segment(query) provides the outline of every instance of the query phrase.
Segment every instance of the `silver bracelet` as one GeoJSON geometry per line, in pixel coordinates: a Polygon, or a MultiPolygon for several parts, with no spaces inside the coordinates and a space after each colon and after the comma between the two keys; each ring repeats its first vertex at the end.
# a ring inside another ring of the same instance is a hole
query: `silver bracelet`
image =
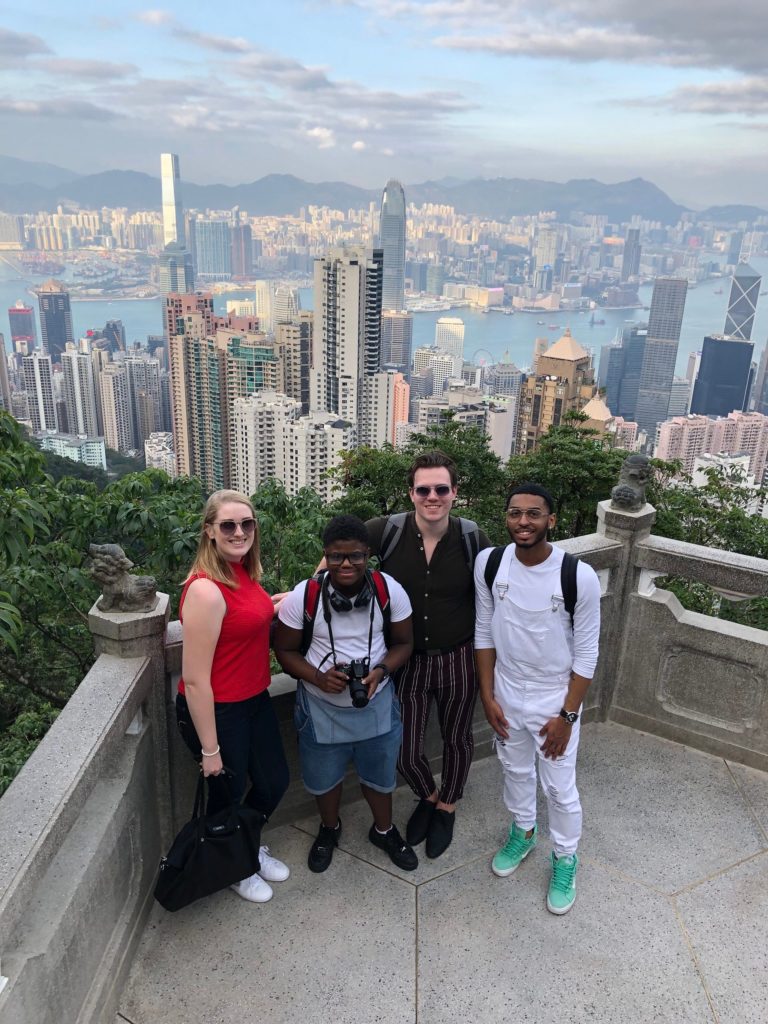
{"type": "Polygon", "coordinates": [[[207,757],[211,757],[215,756],[220,753],[220,745],[217,745],[216,749],[212,752],[208,753],[201,749],[202,756],[207,757]]]}

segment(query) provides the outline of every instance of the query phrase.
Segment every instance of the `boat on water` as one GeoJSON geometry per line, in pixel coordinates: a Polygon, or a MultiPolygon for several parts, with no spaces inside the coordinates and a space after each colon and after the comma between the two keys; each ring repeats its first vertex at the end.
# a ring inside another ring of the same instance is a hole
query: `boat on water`
{"type": "Polygon", "coordinates": [[[713,294],[718,295],[724,294],[723,293],[723,289],[721,288],[713,290],[713,294]]]}
{"type": "Polygon", "coordinates": [[[549,330],[555,330],[559,329],[559,325],[557,324],[549,324],[548,327],[549,330]]]}
{"type": "Polygon", "coordinates": [[[546,322],[542,320],[538,320],[536,321],[537,325],[544,325],[545,323],[546,322]]]}

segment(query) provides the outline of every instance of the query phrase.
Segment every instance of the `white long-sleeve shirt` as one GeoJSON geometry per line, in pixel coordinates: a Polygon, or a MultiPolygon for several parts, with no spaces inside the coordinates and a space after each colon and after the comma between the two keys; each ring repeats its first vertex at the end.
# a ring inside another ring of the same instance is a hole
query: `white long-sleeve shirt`
{"type": "Polygon", "coordinates": [[[572,630],[569,615],[564,606],[560,577],[564,551],[554,545],[547,560],[534,566],[525,566],[515,555],[515,544],[509,544],[504,551],[493,586],[493,595],[489,592],[484,579],[485,567],[492,549],[483,550],[477,556],[474,570],[476,601],[475,648],[480,649],[496,649],[497,666],[512,678],[530,678],[531,664],[517,660],[515,648],[501,624],[500,605],[507,600],[528,611],[551,615],[556,608],[571,658],[570,666],[548,662],[548,651],[544,649],[536,674],[543,678],[566,671],[591,679],[597,663],[600,627],[600,583],[593,568],[579,559],[577,567],[577,599],[572,630]]]}

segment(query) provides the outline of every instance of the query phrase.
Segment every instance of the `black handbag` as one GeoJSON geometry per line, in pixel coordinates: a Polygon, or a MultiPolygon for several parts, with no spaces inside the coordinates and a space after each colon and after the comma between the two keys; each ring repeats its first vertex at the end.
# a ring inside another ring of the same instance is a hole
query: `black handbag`
{"type": "Polygon", "coordinates": [[[154,897],[167,911],[176,911],[199,899],[225,888],[259,871],[259,852],[262,828],[267,818],[263,814],[246,806],[234,804],[213,814],[203,815],[204,779],[201,773],[199,780],[191,819],[178,833],[167,855],[161,859],[154,897]]]}

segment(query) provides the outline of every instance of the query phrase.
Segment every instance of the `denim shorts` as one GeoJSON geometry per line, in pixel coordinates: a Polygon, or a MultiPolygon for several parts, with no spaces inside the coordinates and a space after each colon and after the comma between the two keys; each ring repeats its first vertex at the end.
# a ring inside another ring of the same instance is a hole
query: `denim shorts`
{"type": "Polygon", "coordinates": [[[305,787],[310,794],[318,796],[325,794],[342,782],[350,762],[354,764],[360,782],[371,789],[383,793],[391,793],[396,787],[396,766],[402,735],[399,701],[392,692],[391,729],[386,733],[363,740],[345,743],[317,743],[311,716],[298,701],[294,713],[294,722],[297,729],[302,776],[305,787]]]}

